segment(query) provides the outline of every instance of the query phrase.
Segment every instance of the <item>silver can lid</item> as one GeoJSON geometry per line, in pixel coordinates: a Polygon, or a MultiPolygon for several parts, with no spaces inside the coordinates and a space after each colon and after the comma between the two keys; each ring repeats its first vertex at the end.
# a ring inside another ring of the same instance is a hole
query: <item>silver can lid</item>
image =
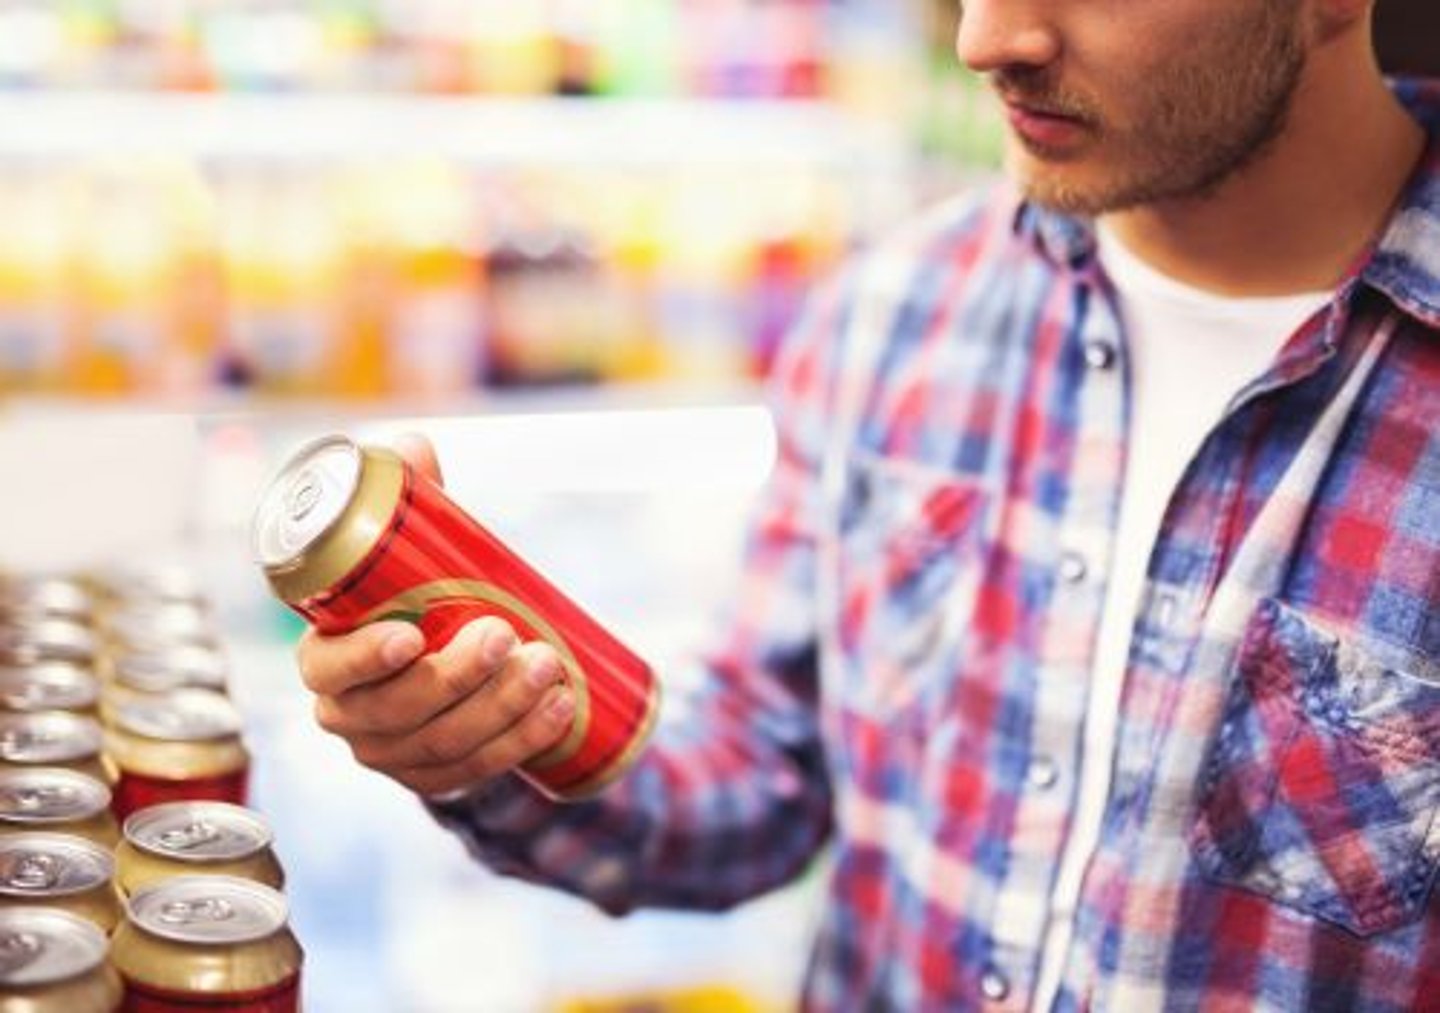
{"type": "Polygon", "coordinates": [[[233,861],[249,857],[271,846],[273,836],[269,826],[259,814],[242,806],[210,801],[181,801],[147,807],[134,813],[126,819],[123,829],[125,838],[139,849],[161,857],[199,863],[233,861]]]}
{"type": "Polygon", "coordinates": [[[84,838],[58,833],[27,832],[0,838],[0,895],[15,898],[44,899],[86,892],[109,882],[113,877],[114,861],[110,851],[84,838]]]}
{"type": "Polygon", "coordinates": [[[63,711],[48,711],[31,713],[0,713],[0,761],[18,764],[35,765],[55,764],[82,759],[100,753],[103,735],[99,723],[92,718],[63,711]]]}
{"type": "Polygon", "coordinates": [[[88,709],[96,704],[100,691],[99,682],[88,667],[65,661],[46,661],[24,666],[0,666],[0,709],[25,712],[51,710],[88,709]]]}
{"type": "Polygon", "coordinates": [[[35,621],[9,622],[0,621],[0,658],[14,663],[29,664],[47,660],[63,660],[87,662],[94,658],[96,647],[94,633],[87,627],[68,619],[46,617],[35,621]]]}
{"type": "Polygon", "coordinates": [[[83,583],[71,577],[48,574],[25,574],[11,577],[0,584],[0,611],[12,610],[27,614],[59,616],[87,619],[93,614],[95,604],[94,597],[83,583]]]}
{"type": "Polygon", "coordinates": [[[86,819],[106,810],[110,804],[111,792],[106,785],[91,776],[63,768],[38,767],[0,770],[0,822],[30,825],[39,830],[47,824],[86,819]]]}
{"type": "Polygon", "coordinates": [[[265,938],[283,929],[288,919],[288,907],[283,894],[264,885],[236,877],[208,875],[185,875],[159,880],[137,891],[129,900],[128,917],[138,928],[157,936],[187,944],[218,945],[236,944],[265,938]]]}
{"type": "Polygon", "coordinates": [[[152,649],[162,649],[174,645],[199,644],[204,645],[213,644],[216,639],[213,624],[207,612],[190,605],[175,603],[130,603],[107,616],[106,628],[112,637],[130,645],[152,649]]]}
{"type": "Polygon", "coordinates": [[[100,965],[107,956],[108,944],[105,934],[94,924],[67,911],[43,907],[12,907],[0,909],[0,985],[14,988],[42,986],[65,981],[87,973],[100,965]]]}
{"type": "Polygon", "coordinates": [[[133,734],[148,738],[170,741],[203,741],[238,736],[242,726],[242,719],[235,705],[226,697],[211,690],[187,688],[129,699],[117,707],[114,720],[117,727],[133,734]]]}
{"type": "Polygon", "coordinates": [[[214,648],[193,644],[187,644],[161,650],[133,651],[118,655],[113,661],[116,680],[126,686],[146,692],[156,693],[190,687],[223,690],[227,682],[228,667],[224,655],[214,648]]]}
{"type": "Polygon", "coordinates": [[[313,442],[300,450],[284,466],[263,492],[252,523],[252,549],[257,562],[265,568],[282,568],[294,562],[331,529],[349,504],[358,486],[362,468],[361,449],[346,436],[334,435],[313,442]]]}
{"type": "Polygon", "coordinates": [[[205,591],[193,569],[179,563],[140,564],[127,562],[109,566],[95,574],[99,582],[115,599],[123,601],[156,601],[186,603],[203,608],[207,602],[205,591]]]}

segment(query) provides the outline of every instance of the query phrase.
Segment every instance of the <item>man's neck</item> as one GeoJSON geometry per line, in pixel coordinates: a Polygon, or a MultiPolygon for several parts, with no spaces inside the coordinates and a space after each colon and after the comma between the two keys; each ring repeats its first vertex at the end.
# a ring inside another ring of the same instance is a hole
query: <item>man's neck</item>
{"type": "Polygon", "coordinates": [[[1266,152],[1206,197],[1172,200],[1108,215],[1106,222],[1131,251],[1153,267],[1178,280],[1225,295],[1252,296],[1323,290],[1335,286],[1383,225],[1422,150],[1425,134],[1389,91],[1370,59],[1367,38],[1339,40],[1313,54],[1299,85],[1285,130],[1266,152]],[[1356,73],[1356,61],[1362,61],[1366,73],[1356,73]]]}

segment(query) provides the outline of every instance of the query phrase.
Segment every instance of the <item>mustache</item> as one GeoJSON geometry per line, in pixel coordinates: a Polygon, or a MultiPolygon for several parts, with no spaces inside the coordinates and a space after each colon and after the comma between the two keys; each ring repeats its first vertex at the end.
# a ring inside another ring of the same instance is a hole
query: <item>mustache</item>
{"type": "Polygon", "coordinates": [[[1002,100],[1037,112],[1070,118],[1092,124],[1098,121],[1098,112],[1087,98],[1060,86],[1049,69],[1019,66],[998,69],[989,74],[991,85],[1002,100]]]}

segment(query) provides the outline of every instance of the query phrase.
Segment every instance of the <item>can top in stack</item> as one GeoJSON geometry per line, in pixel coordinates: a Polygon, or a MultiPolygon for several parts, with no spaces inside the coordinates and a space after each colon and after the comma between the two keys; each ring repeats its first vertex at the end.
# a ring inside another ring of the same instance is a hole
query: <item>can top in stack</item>
{"type": "Polygon", "coordinates": [[[97,652],[95,636],[90,628],[70,619],[52,616],[10,622],[0,620],[0,661],[24,665],[51,660],[69,661],[81,664],[91,664],[97,652]]]}
{"type": "Polygon", "coordinates": [[[197,645],[214,648],[216,640],[211,618],[203,608],[188,604],[163,602],[125,602],[106,617],[105,630],[111,641],[127,649],[154,652],[182,645],[197,645]]]}
{"type": "Polygon", "coordinates": [[[61,897],[90,891],[110,882],[114,872],[113,856],[105,849],[89,840],[64,834],[44,833],[25,833],[0,838],[0,895],[14,899],[31,899],[61,897]]]}
{"type": "Polygon", "coordinates": [[[0,579],[0,613],[13,619],[60,617],[84,623],[90,622],[94,615],[95,605],[94,597],[82,582],[65,576],[41,574],[13,575],[0,579]]]}
{"type": "Polygon", "coordinates": [[[32,988],[49,985],[79,977],[98,968],[106,959],[108,944],[103,932],[91,922],[63,910],[38,907],[15,907],[0,910],[0,994],[9,988],[32,988]]]}
{"type": "Polygon", "coordinates": [[[157,805],[136,812],[126,819],[123,830],[125,839],[141,850],[165,858],[179,857],[188,862],[228,862],[250,856],[270,846],[273,838],[270,828],[258,814],[243,807],[221,802],[205,801],[184,801],[157,805]]]}
{"type": "Polygon", "coordinates": [[[185,688],[151,696],[140,696],[126,700],[117,706],[114,721],[116,729],[145,738],[175,742],[199,742],[239,736],[242,723],[238,710],[227,697],[207,689],[185,688]]]}
{"type": "Polygon", "coordinates": [[[249,880],[225,876],[186,876],[161,880],[137,892],[130,900],[129,919],[138,928],[154,936],[189,945],[232,945],[264,939],[285,929],[288,921],[288,905],[279,891],[249,880]]]}
{"type": "Polygon", "coordinates": [[[112,664],[116,683],[142,692],[157,693],[183,688],[202,688],[222,691],[226,688],[228,669],[223,653],[214,648],[188,643],[161,650],[128,651],[115,657],[112,664]]]}
{"type": "Polygon", "coordinates": [[[102,731],[98,722],[91,718],[64,711],[48,711],[25,714],[0,713],[0,761],[23,765],[44,765],[63,764],[97,755],[101,749],[102,731]]]}
{"type": "Polygon", "coordinates": [[[91,710],[97,705],[100,690],[99,681],[87,666],[68,661],[43,661],[29,665],[0,665],[0,710],[23,712],[55,710],[91,710]]]}
{"type": "Polygon", "coordinates": [[[63,768],[37,767],[0,769],[0,822],[28,826],[40,831],[48,825],[84,820],[104,812],[110,806],[111,792],[105,784],[85,774],[63,768]]]}

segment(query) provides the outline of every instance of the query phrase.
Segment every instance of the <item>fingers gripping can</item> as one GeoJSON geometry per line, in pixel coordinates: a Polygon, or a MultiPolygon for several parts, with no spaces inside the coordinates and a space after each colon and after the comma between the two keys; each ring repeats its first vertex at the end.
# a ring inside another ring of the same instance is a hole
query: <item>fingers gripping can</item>
{"type": "Polygon", "coordinates": [[[558,589],[393,452],[332,435],[304,447],[283,469],[263,494],[254,522],[254,550],[276,595],[324,633],[345,632],[380,619],[407,619],[421,627],[429,651],[440,650],[465,624],[486,614],[507,619],[522,640],[545,640],[559,653],[576,706],[572,727],[560,744],[526,764],[520,773],[545,794],[558,800],[576,800],[593,794],[621,775],[640,751],[654,725],[659,699],[658,684],[650,667],[558,589]]]}

